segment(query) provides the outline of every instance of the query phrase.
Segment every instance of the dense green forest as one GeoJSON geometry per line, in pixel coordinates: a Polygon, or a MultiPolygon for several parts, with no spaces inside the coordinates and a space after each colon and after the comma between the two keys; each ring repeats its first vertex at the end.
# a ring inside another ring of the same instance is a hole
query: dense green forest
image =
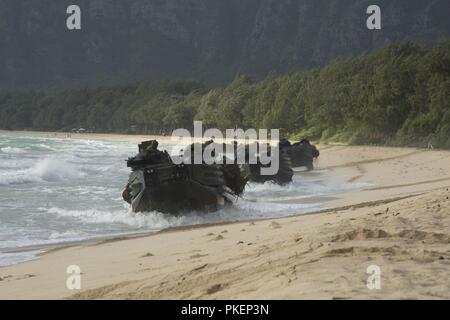
{"type": "Polygon", "coordinates": [[[429,142],[438,147],[450,149],[450,41],[426,49],[410,43],[391,45],[379,51],[351,59],[339,60],[324,68],[272,77],[262,81],[254,81],[246,75],[237,76],[233,82],[224,87],[210,89],[197,82],[179,81],[142,82],[135,85],[105,88],[73,90],[52,94],[34,92],[26,93],[4,93],[0,95],[0,129],[69,130],[75,127],[83,127],[102,132],[129,132],[131,127],[139,132],[168,134],[177,127],[190,128],[194,119],[203,120],[206,126],[221,128],[280,128],[285,136],[293,137],[305,136],[326,141],[338,141],[356,144],[378,144],[424,146],[429,142]]]}

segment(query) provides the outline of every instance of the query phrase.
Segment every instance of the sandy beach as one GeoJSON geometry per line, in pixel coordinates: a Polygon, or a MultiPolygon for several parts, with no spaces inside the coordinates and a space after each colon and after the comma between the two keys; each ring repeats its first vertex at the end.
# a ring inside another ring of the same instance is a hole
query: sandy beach
{"type": "MultiPolygon", "coordinates": [[[[275,219],[206,225],[165,230],[148,236],[80,244],[48,251],[37,260],[0,269],[0,299],[375,299],[450,299],[450,152],[446,151],[402,148],[320,145],[321,156],[315,166],[318,170],[300,175],[327,175],[338,177],[342,183],[354,182],[367,183],[368,187],[360,191],[343,192],[323,199],[326,209],[322,212],[275,219]],[[81,290],[68,290],[66,268],[74,264],[81,268],[81,290]],[[379,265],[381,273],[381,289],[367,289],[367,266],[379,265]]],[[[72,134],[72,138],[109,139],[120,141],[142,141],[150,137],[144,136],[72,134]]],[[[18,135],[50,135],[46,133],[17,132],[18,135]]]]}

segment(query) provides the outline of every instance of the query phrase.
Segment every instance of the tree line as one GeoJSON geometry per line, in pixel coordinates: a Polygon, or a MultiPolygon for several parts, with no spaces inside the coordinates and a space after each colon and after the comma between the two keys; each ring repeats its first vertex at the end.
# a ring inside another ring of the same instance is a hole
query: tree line
{"type": "Polygon", "coordinates": [[[375,52],[348,59],[340,59],[323,68],[269,77],[262,81],[256,81],[245,75],[238,75],[233,82],[224,87],[208,88],[199,82],[170,80],[142,82],[132,85],[105,88],[68,90],[53,94],[38,92],[6,92],[0,94],[0,129],[55,130],[67,131],[73,128],[82,127],[101,132],[168,134],[175,128],[191,128],[194,119],[203,121],[205,126],[223,129],[239,127],[244,128],[279,128],[284,136],[295,138],[304,136],[325,141],[337,141],[355,144],[374,144],[426,146],[430,143],[437,147],[450,148],[450,40],[430,48],[424,48],[411,43],[394,44],[375,52]]]}

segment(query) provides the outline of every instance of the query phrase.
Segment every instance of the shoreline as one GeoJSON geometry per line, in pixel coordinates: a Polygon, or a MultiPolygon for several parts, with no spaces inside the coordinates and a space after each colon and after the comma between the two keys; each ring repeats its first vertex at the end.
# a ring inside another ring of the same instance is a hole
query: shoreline
{"type": "Polygon", "coordinates": [[[63,139],[70,138],[68,139],[91,140],[109,141],[128,142],[140,142],[146,140],[157,139],[164,140],[170,140],[170,135],[169,137],[154,135],[138,135],[126,134],[104,133],[79,133],[63,132],[41,131],[34,131],[0,130],[0,135],[6,135],[20,137],[31,137],[50,138],[63,139]]]}
{"type": "MultiPolygon", "coordinates": [[[[332,194],[322,204],[326,209],[287,216],[172,227],[147,234],[114,237],[59,246],[47,250],[36,260],[0,268],[0,298],[9,299],[58,299],[65,298],[88,299],[328,299],[336,298],[449,298],[450,287],[439,279],[450,278],[450,237],[448,228],[450,213],[450,151],[404,148],[327,145],[320,147],[321,156],[316,164],[317,171],[297,173],[304,177],[338,177],[340,183],[371,183],[371,187],[332,194]],[[383,266],[383,279],[388,279],[383,292],[368,291],[363,284],[366,278],[365,267],[373,263],[383,266]],[[80,292],[69,291],[64,287],[66,277],[65,268],[70,264],[79,264],[86,275],[80,292]],[[29,291],[30,286],[43,289],[33,292],[29,291]]],[[[119,141],[117,136],[101,135],[102,139],[119,141]]],[[[128,136],[129,141],[138,141],[142,137],[128,136]]]]}
{"type": "Polygon", "coordinates": [[[438,221],[444,224],[449,222],[450,201],[448,188],[407,197],[360,205],[356,208],[331,209],[321,213],[255,221],[181,228],[135,238],[114,240],[57,249],[43,255],[42,259],[0,269],[0,298],[7,299],[189,299],[334,299],[338,297],[350,299],[450,299],[449,284],[441,282],[450,275],[449,230],[433,231],[432,227],[438,221]],[[76,262],[80,265],[84,274],[83,289],[77,293],[65,289],[65,267],[76,262]],[[383,291],[372,291],[365,289],[366,267],[373,264],[383,267],[383,291]],[[416,212],[420,208],[428,210],[427,215],[416,212]],[[409,225],[413,221],[421,227],[412,229],[409,225]],[[42,288],[31,293],[30,287],[42,288]],[[212,291],[217,286],[220,290],[212,291]]]}
{"type": "MultiPolygon", "coordinates": [[[[208,141],[209,139],[202,137],[180,137],[156,135],[130,134],[104,133],[81,133],[63,132],[41,131],[20,131],[14,130],[10,131],[6,130],[0,130],[0,134],[18,137],[38,137],[43,138],[66,139],[91,140],[104,141],[127,142],[141,142],[151,140],[156,140],[161,143],[170,144],[178,144],[176,143],[186,144],[204,142],[208,141]]],[[[219,143],[235,141],[235,139],[222,138],[215,138],[214,141],[219,143]]],[[[240,143],[245,143],[246,139],[236,139],[240,143]]],[[[253,142],[256,140],[249,139],[248,142],[253,142]]]]}
{"type": "MultiPolygon", "coordinates": [[[[107,235],[91,236],[84,239],[64,240],[47,243],[34,244],[18,247],[0,248],[0,253],[7,254],[22,254],[38,252],[34,257],[38,259],[48,253],[53,251],[80,245],[93,245],[105,242],[117,241],[125,239],[135,238],[149,236],[160,233],[195,228],[199,228],[217,225],[237,223],[244,221],[256,221],[281,218],[286,216],[271,217],[255,219],[233,220],[227,220],[220,222],[201,223],[192,225],[184,225],[156,230],[134,231],[113,235],[107,235]]],[[[165,143],[178,143],[179,141],[173,141],[172,137],[148,135],[139,135],[92,133],[74,133],[62,132],[40,131],[16,131],[0,130],[0,135],[19,137],[33,137],[49,139],[97,140],[102,141],[127,142],[138,142],[150,139],[156,139],[165,143]]],[[[310,211],[301,213],[294,213],[288,216],[311,214],[325,210],[320,208],[315,208],[310,211]]],[[[0,266],[0,269],[21,264],[31,260],[27,260],[14,262],[10,264],[0,266]]],[[[307,198],[306,203],[310,202],[319,203],[322,196],[307,198]]],[[[194,139],[196,142],[200,139],[194,139]]]]}
{"type": "MultiPolygon", "coordinates": [[[[106,243],[154,236],[160,234],[175,232],[186,231],[212,227],[224,226],[242,223],[262,222],[295,217],[329,213],[338,210],[345,210],[354,207],[354,208],[383,204],[405,199],[416,195],[409,196],[399,197],[377,201],[367,202],[354,205],[348,205],[340,207],[319,209],[302,213],[296,213],[286,216],[270,217],[240,220],[233,220],[217,222],[212,222],[177,226],[169,227],[157,230],[141,231],[113,235],[95,236],[89,238],[77,240],[71,240],[46,244],[39,244],[13,248],[7,248],[1,249],[1,253],[22,253],[38,251],[43,251],[36,256],[41,257],[53,252],[76,246],[93,245],[98,245],[106,243]]],[[[28,262],[24,261],[4,266],[0,266],[0,270],[4,268],[28,262]]]]}

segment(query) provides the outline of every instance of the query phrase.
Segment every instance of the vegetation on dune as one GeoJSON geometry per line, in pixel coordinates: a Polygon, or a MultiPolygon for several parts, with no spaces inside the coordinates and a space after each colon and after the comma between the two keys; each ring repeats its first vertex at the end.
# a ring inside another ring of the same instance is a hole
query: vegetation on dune
{"type": "Polygon", "coordinates": [[[92,89],[69,90],[53,95],[46,95],[42,93],[6,93],[0,95],[0,128],[7,129],[46,130],[66,131],[82,127],[97,132],[129,132],[131,127],[135,127],[136,132],[155,133],[163,133],[178,127],[190,127],[202,97],[207,91],[202,84],[186,81],[159,81],[157,82],[142,82],[135,85],[116,87],[92,89]]]}
{"type": "Polygon", "coordinates": [[[379,144],[425,146],[430,142],[436,147],[450,148],[450,41],[425,49],[410,43],[391,45],[377,52],[346,60],[339,60],[324,68],[269,78],[258,82],[244,75],[237,76],[234,81],[225,87],[209,89],[197,82],[181,81],[142,82],[135,85],[94,89],[71,90],[52,95],[41,93],[5,93],[0,95],[0,128],[12,129],[66,130],[76,127],[84,127],[107,132],[128,132],[132,128],[139,132],[154,133],[168,133],[177,127],[190,128],[194,119],[203,120],[206,126],[224,129],[237,127],[250,128],[280,128],[284,135],[292,137],[307,136],[328,141],[338,141],[356,144],[379,144]]]}

